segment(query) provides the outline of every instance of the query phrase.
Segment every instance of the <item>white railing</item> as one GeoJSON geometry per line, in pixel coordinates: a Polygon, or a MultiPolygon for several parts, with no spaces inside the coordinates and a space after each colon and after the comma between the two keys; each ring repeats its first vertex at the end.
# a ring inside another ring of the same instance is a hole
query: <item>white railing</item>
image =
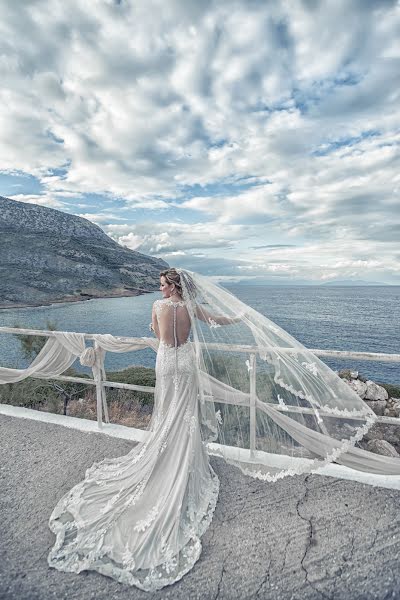
{"type": "MultiPolygon", "coordinates": [[[[59,375],[47,378],[60,381],[73,382],[96,386],[97,396],[97,415],[98,429],[102,429],[103,422],[102,417],[102,408],[104,412],[105,422],[109,424],[107,405],[105,401],[105,388],[109,387],[150,393],[154,393],[154,387],[114,382],[109,382],[101,377],[96,381],[92,378],[75,377],[59,375]],[[102,397],[104,401],[102,406],[102,397]]],[[[241,345],[209,344],[215,349],[222,348],[227,351],[248,353],[249,357],[250,401],[250,451],[253,452],[256,446],[256,412],[258,402],[256,388],[256,356],[260,349],[249,345],[241,345]]],[[[400,354],[360,352],[314,349],[308,349],[317,356],[333,357],[340,359],[350,359],[396,363],[400,363],[400,354]]],[[[5,333],[51,337],[55,335],[53,331],[25,329],[8,327],[0,327],[0,333],[5,333]]],[[[314,414],[313,408],[299,407],[287,405],[283,407],[274,403],[274,409],[289,412],[309,414],[314,414]]],[[[119,337],[120,340],[148,348],[148,344],[143,338],[119,337]]],[[[395,425],[400,425],[400,419],[396,417],[378,416],[376,422],[395,425]]],[[[83,333],[85,340],[95,340],[93,334],[83,333]]],[[[319,410],[320,414],[328,417],[333,415],[319,410]]],[[[294,348],[287,348],[287,352],[295,352],[294,348]]],[[[218,403],[224,400],[218,398],[218,403]]],[[[104,362],[105,351],[102,356],[104,362]]],[[[335,418],[342,418],[335,414],[335,418]]],[[[286,350],[280,347],[280,351],[286,350]]],[[[268,347],[263,350],[268,351],[268,347]]]]}

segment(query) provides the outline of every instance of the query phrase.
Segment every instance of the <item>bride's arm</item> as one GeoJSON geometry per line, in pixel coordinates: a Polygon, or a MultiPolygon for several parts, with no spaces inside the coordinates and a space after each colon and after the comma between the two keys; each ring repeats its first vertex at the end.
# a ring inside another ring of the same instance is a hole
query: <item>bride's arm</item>
{"type": "Polygon", "coordinates": [[[227,325],[236,323],[242,321],[241,317],[237,317],[233,318],[217,315],[211,313],[201,306],[197,304],[195,308],[195,313],[196,317],[205,322],[209,324],[215,323],[219,325],[227,325]]]}
{"type": "Polygon", "coordinates": [[[155,334],[158,339],[160,339],[160,335],[158,322],[154,304],[153,303],[152,312],[152,320],[150,324],[150,328],[155,334]]]}

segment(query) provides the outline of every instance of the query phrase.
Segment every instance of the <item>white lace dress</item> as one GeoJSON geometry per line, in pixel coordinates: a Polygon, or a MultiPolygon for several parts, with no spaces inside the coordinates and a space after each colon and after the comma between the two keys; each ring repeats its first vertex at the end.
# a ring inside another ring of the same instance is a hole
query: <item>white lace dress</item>
{"type": "Polygon", "coordinates": [[[171,322],[175,344],[160,341],[156,363],[156,384],[154,409],[149,428],[150,434],[147,440],[136,445],[126,456],[104,460],[87,469],[84,480],[74,487],[59,500],[49,519],[49,526],[56,536],[56,541],[48,556],[48,564],[59,570],[79,573],[84,570],[95,570],[122,583],[136,586],[147,591],[153,591],[175,582],[191,569],[201,554],[200,538],[210,524],[218,497],[219,481],[209,462],[200,432],[196,363],[192,343],[179,341],[179,319],[185,316],[185,303],[162,300],[155,303],[154,308],[158,320],[161,315],[171,322]]]}

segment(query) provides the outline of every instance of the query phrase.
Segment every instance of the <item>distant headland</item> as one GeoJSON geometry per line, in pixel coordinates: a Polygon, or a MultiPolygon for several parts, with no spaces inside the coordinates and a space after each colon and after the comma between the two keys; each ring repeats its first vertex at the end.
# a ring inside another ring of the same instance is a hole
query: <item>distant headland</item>
{"type": "Polygon", "coordinates": [[[122,247],[99,227],[86,219],[49,208],[0,197],[0,308],[15,308],[31,306],[42,306],[64,302],[73,302],[97,298],[133,296],[157,290],[159,285],[159,272],[169,266],[165,261],[122,247]]]}

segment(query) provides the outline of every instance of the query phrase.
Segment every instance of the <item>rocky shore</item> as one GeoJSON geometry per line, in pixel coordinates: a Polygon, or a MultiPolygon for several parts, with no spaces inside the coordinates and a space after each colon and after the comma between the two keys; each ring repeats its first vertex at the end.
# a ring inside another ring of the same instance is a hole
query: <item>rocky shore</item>
{"type": "MultiPolygon", "coordinates": [[[[378,416],[400,418],[400,389],[393,386],[385,386],[366,379],[361,376],[358,371],[343,370],[338,373],[341,378],[363,399],[378,416]],[[390,393],[393,389],[396,397],[390,393]]],[[[384,423],[375,423],[359,443],[359,447],[378,454],[400,458],[400,420],[398,424],[384,423]]]]}
{"type": "Polygon", "coordinates": [[[59,304],[75,302],[83,302],[89,300],[103,298],[113,298],[138,296],[143,294],[152,293],[154,289],[131,289],[124,288],[101,292],[100,290],[96,290],[91,293],[81,293],[78,295],[70,295],[46,301],[21,303],[6,303],[4,304],[0,303],[0,310],[35,307],[50,306],[54,304],[59,304]]]}

